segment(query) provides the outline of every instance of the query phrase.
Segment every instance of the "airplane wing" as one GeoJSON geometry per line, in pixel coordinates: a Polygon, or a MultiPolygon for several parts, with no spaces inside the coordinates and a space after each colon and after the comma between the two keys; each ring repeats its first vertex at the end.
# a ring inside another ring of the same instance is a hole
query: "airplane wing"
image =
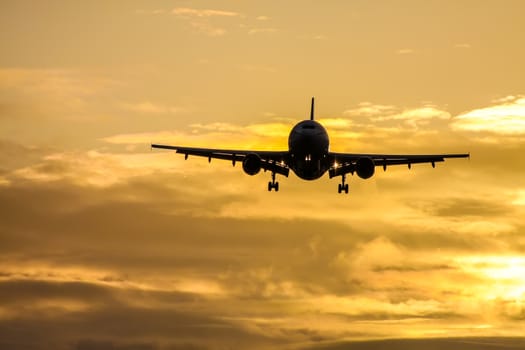
{"type": "Polygon", "coordinates": [[[384,170],[391,165],[407,165],[410,170],[412,164],[423,163],[430,163],[434,168],[436,162],[444,162],[446,158],[469,158],[471,154],[444,154],[422,155],[401,155],[379,154],[363,154],[337,153],[329,152],[329,156],[332,164],[336,164],[338,165],[330,169],[329,174],[330,178],[348,173],[353,173],[356,169],[355,165],[359,159],[363,158],[372,159],[374,166],[382,166],[384,170]]]}
{"type": "Polygon", "coordinates": [[[153,148],[173,150],[184,155],[186,160],[189,155],[208,158],[209,163],[213,159],[219,159],[231,161],[234,167],[237,161],[243,162],[246,156],[253,154],[259,156],[261,160],[261,169],[268,170],[287,177],[289,173],[288,158],[288,151],[262,151],[240,150],[217,149],[185,147],[168,145],[156,144],[151,144],[152,149],[153,148]]]}

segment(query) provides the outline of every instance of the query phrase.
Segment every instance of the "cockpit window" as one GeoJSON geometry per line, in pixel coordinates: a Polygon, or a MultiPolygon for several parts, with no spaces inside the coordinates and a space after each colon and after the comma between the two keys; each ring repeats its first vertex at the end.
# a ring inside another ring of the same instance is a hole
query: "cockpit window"
{"type": "Polygon", "coordinates": [[[315,125],[311,124],[304,124],[306,125],[302,125],[302,129],[315,129],[315,125]]]}

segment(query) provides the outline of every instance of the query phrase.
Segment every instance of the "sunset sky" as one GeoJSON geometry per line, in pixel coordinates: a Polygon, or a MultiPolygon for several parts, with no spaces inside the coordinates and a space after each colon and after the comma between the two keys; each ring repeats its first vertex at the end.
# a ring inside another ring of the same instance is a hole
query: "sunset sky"
{"type": "Polygon", "coordinates": [[[341,349],[464,349],[525,348],[525,206],[525,2],[520,0],[278,1],[52,1],[3,0],[0,7],[0,349],[68,350],[341,349]],[[268,172],[251,177],[227,161],[183,157],[168,151],[150,150],[150,142],[199,147],[286,150],[289,131],[298,121],[308,118],[310,97],[316,96],[316,116],[330,134],[330,151],[373,153],[471,153],[471,159],[451,159],[432,167],[427,164],[379,169],[369,181],[349,176],[350,194],[337,194],[339,179],[310,181],[279,176],[280,192],[267,192],[268,172]]]}

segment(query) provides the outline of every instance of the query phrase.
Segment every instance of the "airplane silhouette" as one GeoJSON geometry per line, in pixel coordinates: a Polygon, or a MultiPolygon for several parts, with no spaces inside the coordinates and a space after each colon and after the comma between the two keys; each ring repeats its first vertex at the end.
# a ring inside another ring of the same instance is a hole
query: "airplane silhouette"
{"type": "Polygon", "coordinates": [[[186,160],[189,155],[207,157],[210,163],[212,158],[231,161],[234,167],[237,161],[242,162],[242,167],[245,173],[252,176],[258,174],[261,169],[271,172],[271,179],[268,183],[268,191],[279,191],[279,184],[275,179],[277,174],[288,177],[290,169],[300,178],[306,180],[316,180],[328,172],[330,178],[341,176],[341,182],[338,186],[338,193],[348,193],[349,187],[346,181],[346,175],[356,173],[361,179],[368,179],[374,175],[376,166],[381,166],[386,171],[388,165],[408,165],[409,170],[412,164],[421,163],[430,163],[434,168],[436,162],[442,162],[447,158],[469,158],[470,154],[403,155],[338,153],[329,151],[329,138],[326,130],[320,123],[314,120],[314,100],[312,96],[310,119],[301,121],[293,127],[289,135],[287,151],[265,151],[198,148],[156,144],[151,144],[151,148],[174,150],[178,153],[184,154],[186,160]]]}

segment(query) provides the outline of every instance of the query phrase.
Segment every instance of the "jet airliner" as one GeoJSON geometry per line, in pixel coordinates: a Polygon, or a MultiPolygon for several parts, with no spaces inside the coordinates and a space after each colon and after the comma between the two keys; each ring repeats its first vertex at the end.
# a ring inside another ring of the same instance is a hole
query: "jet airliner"
{"type": "Polygon", "coordinates": [[[268,191],[279,191],[279,184],[276,180],[276,174],[288,177],[290,169],[300,178],[306,180],[314,180],[320,178],[328,171],[329,178],[341,176],[341,181],[338,185],[338,193],[348,193],[349,187],[346,181],[346,175],[356,173],[361,179],[368,179],[374,175],[376,166],[382,167],[385,171],[389,165],[408,165],[409,170],[412,164],[421,163],[430,163],[434,168],[436,162],[442,162],[447,158],[469,158],[470,154],[401,155],[383,154],[338,153],[329,151],[329,138],[326,129],[318,122],[314,120],[314,100],[312,96],[310,115],[310,119],[301,121],[292,128],[288,140],[288,150],[282,151],[231,150],[227,149],[199,148],[157,144],[152,144],[151,148],[174,150],[178,153],[184,154],[186,160],[189,155],[207,157],[210,162],[212,158],[231,161],[234,167],[236,162],[240,162],[245,173],[252,176],[258,174],[261,169],[271,172],[271,179],[268,183],[268,191]]]}

